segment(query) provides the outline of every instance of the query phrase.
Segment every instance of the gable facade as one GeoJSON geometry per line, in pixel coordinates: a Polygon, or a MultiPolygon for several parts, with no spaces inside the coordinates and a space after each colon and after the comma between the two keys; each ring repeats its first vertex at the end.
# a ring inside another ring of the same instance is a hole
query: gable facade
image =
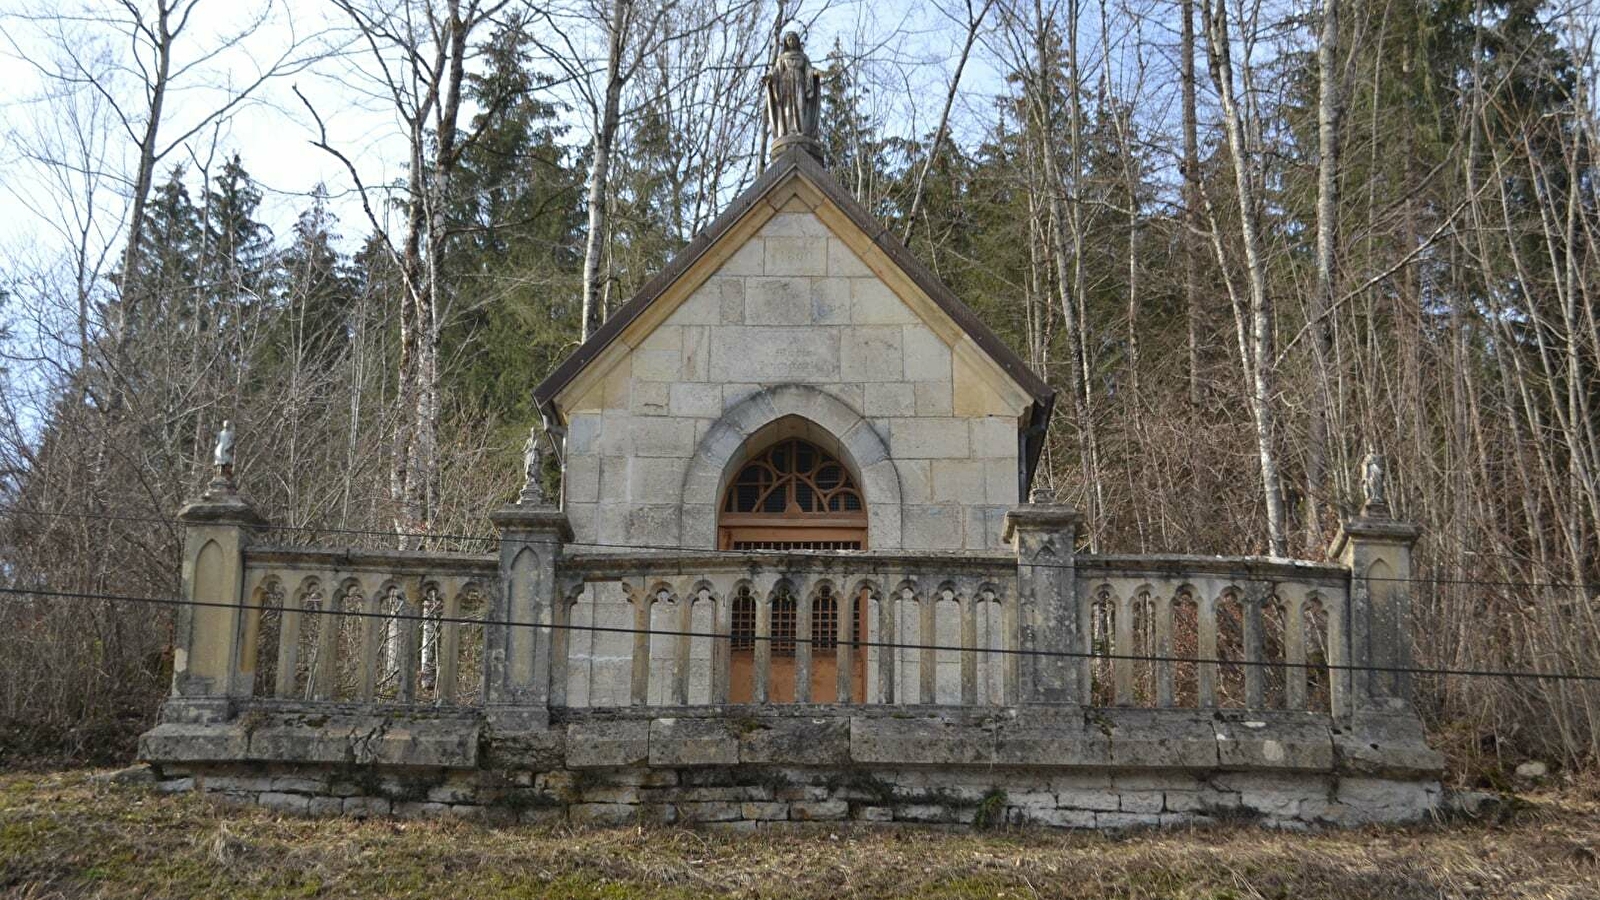
{"type": "Polygon", "coordinates": [[[711,231],[714,236],[631,310],[625,309],[575,357],[580,362],[541,387],[541,403],[565,427],[562,503],[579,542],[633,549],[716,548],[719,508],[740,465],[782,439],[800,437],[842,462],[859,486],[867,513],[867,550],[984,550],[999,547],[1002,516],[1018,503],[1029,474],[1025,440],[1048,413],[1036,384],[1022,385],[925,286],[927,273],[909,273],[860,223],[861,211],[845,206],[827,175],[795,163],[774,178],[772,169],[711,231]]]}

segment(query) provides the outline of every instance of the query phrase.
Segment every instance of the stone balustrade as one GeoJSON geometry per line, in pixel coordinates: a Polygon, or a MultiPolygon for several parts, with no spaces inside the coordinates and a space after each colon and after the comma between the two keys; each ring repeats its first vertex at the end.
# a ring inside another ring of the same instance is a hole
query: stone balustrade
{"type": "Polygon", "coordinates": [[[483,618],[497,577],[494,557],[458,554],[331,550],[297,547],[259,547],[244,551],[244,595],[249,610],[241,659],[255,674],[253,695],[294,700],[457,704],[477,701],[482,689],[483,625],[469,621],[483,618]]]}
{"type": "Polygon", "coordinates": [[[793,703],[992,705],[1012,704],[1018,695],[1019,616],[1014,559],[996,555],[730,552],[646,556],[599,554],[567,557],[558,571],[561,596],[553,645],[552,704],[559,706],[664,706],[793,703]],[[735,672],[749,682],[741,689],[734,688],[735,672]]]}
{"type": "Polygon", "coordinates": [[[295,809],[401,810],[403,796],[451,797],[417,807],[470,811],[529,804],[575,822],[726,815],[741,823],[823,815],[811,803],[727,805],[775,778],[791,780],[839,819],[964,822],[968,809],[922,783],[963,784],[984,798],[1004,796],[1007,821],[1104,827],[1204,820],[1209,809],[1247,809],[1284,824],[1401,820],[1434,808],[1439,765],[1408,702],[1410,546],[1416,530],[1388,519],[1351,519],[1332,549],[1333,564],[1239,558],[1079,555],[1077,514],[1059,505],[1023,505],[1007,515],[1004,534],[1014,553],[595,552],[574,544],[561,512],[543,505],[510,505],[493,516],[501,532],[498,557],[261,546],[262,522],[234,495],[186,507],[185,606],[179,615],[172,695],[140,749],[170,783],[295,809]],[[399,789],[345,795],[353,771],[399,789]],[[700,784],[715,770],[724,780],[647,797],[631,786],[700,784]],[[1110,777],[1092,797],[1058,786],[1110,777]],[[870,792],[827,786],[871,782],[870,792]]]}

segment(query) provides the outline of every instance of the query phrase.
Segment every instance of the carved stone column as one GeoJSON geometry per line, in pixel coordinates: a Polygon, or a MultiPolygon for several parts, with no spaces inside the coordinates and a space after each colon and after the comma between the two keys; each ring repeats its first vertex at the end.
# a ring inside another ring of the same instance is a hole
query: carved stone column
{"type": "Polygon", "coordinates": [[[1017,693],[1020,703],[1081,704],[1088,702],[1090,681],[1087,656],[1028,656],[1027,651],[1089,652],[1089,608],[1077,597],[1075,570],[1076,538],[1084,517],[1075,510],[1041,495],[1028,504],[1010,511],[1005,517],[1003,539],[1012,544],[1017,556],[1018,615],[1016,636],[1017,648],[1025,653],[1018,662],[1019,689],[1017,693]]]}
{"type": "Polygon", "coordinates": [[[201,498],[184,506],[177,518],[185,525],[181,577],[183,598],[196,604],[177,607],[174,647],[174,669],[171,695],[161,713],[164,721],[203,722],[224,720],[232,716],[232,701],[252,695],[257,648],[245,646],[250,616],[260,613],[248,607],[244,592],[244,552],[265,522],[233,489],[231,479],[219,477],[201,498]]]}
{"type": "Polygon", "coordinates": [[[556,592],[556,570],[565,544],[574,538],[566,515],[556,507],[539,503],[514,503],[501,508],[490,517],[500,532],[499,583],[491,598],[489,622],[485,627],[486,657],[486,714],[491,724],[501,731],[527,731],[544,729],[548,723],[551,636],[556,592]]]}

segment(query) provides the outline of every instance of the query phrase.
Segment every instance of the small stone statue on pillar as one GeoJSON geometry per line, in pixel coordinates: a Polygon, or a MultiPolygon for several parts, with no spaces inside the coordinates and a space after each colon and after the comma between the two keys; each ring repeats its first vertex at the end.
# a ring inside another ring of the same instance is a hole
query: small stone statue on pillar
{"type": "Polygon", "coordinates": [[[1043,485],[1035,484],[1030,489],[1028,501],[1030,505],[1054,505],[1058,503],[1055,489],[1043,485]]]}
{"type": "Polygon", "coordinates": [[[231,420],[224,420],[213,451],[214,476],[201,496],[205,499],[213,499],[235,495],[238,492],[234,478],[235,446],[235,433],[231,420]]]}
{"type": "Polygon", "coordinates": [[[771,157],[775,159],[791,146],[801,146],[815,157],[821,160],[821,145],[818,139],[821,95],[820,86],[821,75],[811,65],[797,32],[789,31],[783,35],[780,52],[764,79],[767,123],[771,137],[771,157]]]}
{"type": "Polygon", "coordinates": [[[1370,518],[1388,518],[1390,514],[1386,498],[1385,457],[1374,448],[1369,450],[1362,462],[1362,485],[1364,502],[1361,511],[1362,516],[1370,518]]]}
{"type": "Polygon", "coordinates": [[[541,434],[541,426],[532,426],[523,449],[524,475],[524,484],[519,496],[518,504],[528,506],[542,506],[548,503],[543,481],[543,449],[540,442],[541,434]]]}

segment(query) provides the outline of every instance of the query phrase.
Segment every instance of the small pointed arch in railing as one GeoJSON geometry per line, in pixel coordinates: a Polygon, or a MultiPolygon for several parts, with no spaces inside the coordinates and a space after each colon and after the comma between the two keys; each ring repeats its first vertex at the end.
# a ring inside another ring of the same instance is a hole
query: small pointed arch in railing
{"type": "Polygon", "coordinates": [[[293,644],[292,658],[286,665],[280,660],[280,673],[287,672],[292,681],[287,692],[279,695],[309,700],[325,697],[332,676],[328,673],[338,627],[338,617],[329,613],[337,608],[335,604],[335,582],[328,576],[306,575],[290,593],[291,603],[298,611],[292,614],[299,621],[293,644]]]}
{"type": "Polygon", "coordinates": [[[267,574],[257,579],[253,588],[248,593],[251,610],[245,621],[245,632],[241,656],[246,664],[253,667],[251,693],[257,697],[276,694],[281,648],[285,640],[284,615],[287,594],[281,578],[276,574],[267,574]]]}
{"type": "Polygon", "coordinates": [[[801,639],[810,642],[805,648],[804,667],[797,666],[796,681],[796,702],[837,702],[839,695],[839,642],[841,614],[841,595],[832,578],[822,577],[814,580],[809,593],[809,602],[802,606],[801,639]]]}
{"type": "Polygon", "coordinates": [[[1201,607],[1200,592],[1193,584],[1185,583],[1178,586],[1169,604],[1171,639],[1167,655],[1174,660],[1167,669],[1172,679],[1172,694],[1171,705],[1181,707],[1202,707],[1199,673],[1199,667],[1194,660],[1200,657],[1201,607]]]}
{"type": "Polygon", "coordinates": [[[921,702],[958,706],[961,702],[961,648],[962,592],[954,580],[940,582],[922,608],[923,644],[940,649],[925,650],[922,655],[921,702]]]}
{"type": "Polygon", "coordinates": [[[487,632],[484,622],[490,611],[490,585],[476,579],[443,582],[448,592],[446,606],[453,614],[449,618],[459,619],[451,631],[441,630],[441,637],[451,636],[451,640],[443,642],[441,660],[454,659],[449,681],[443,683],[454,686],[441,695],[444,702],[460,705],[475,705],[483,700],[486,665],[487,632]]]}
{"type": "MultiPolygon", "coordinates": [[[[582,578],[569,576],[558,583],[552,615],[553,631],[551,640],[550,663],[550,702],[553,707],[564,708],[571,704],[571,682],[576,674],[572,665],[572,658],[574,613],[586,589],[586,583],[582,578]]],[[[587,679],[581,679],[579,687],[580,692],[587,686],[587,679]]]]}
{"type": "Polygon", "coordinates": [[[376,588],[367,593],[360,618],[360,675],[358,697],[367,703],[377,699],[393,699],[398,680],[400,649],[400,637],[396,615],[405,605],[404,588],[395,580],[391,578],[378,581],[376,588]]]}
{"type": "MultiPolygon", "coordinates": [[[[769,624],[765,680],[767,691],[764,702],[793,702],[795,695],[795,673],[796,639],[798,635],[799,609],[802,598],[793,581],[788,576],[776,581],[768,596],[769,624]]],[[[760,669],[760,649],[758,645],[758,670],[760,669]]],[[[758,671],[758,681],[762,680],[758,671]]]]}
{"type": "Polygon", "coordinates": [[[878,612],[882,592],[875,578],[857,578],[839,598],[844,605],[836,622],[836,671],[835,696],[838,703],[875,703],[877,664],[876,648],[863,647],[863,643],[876,640],[878,612]]]}
{"type": "Polygon", "coordinates": [[[1290,674],[1283,664],[1287,661],[1288,627],[1292,607],[1298,612],[1298,599],[1293,586],[1279,585],[1263,596],[1259,608],[1259,631],[1256,647],[1262,665],[1250,667],[1260,671],[1260,707],[1270,709],[1296,709],[1301,707],[1289,705],[1288,697],[1290,674]]]}
{"type": "Polygon", "coordinates": [[[981,705],[999,705],[1007,703],[1013,691],[1009,663],[1012,655],[1003,652],[1011,647],[1006,622],[1005,596],[1000,585],[985,581],[976,585],[968,605],[972,624],[971,646],[974,648],[970,655],[973,665],[972,696],[969,703],[981,705]]]}
{"type": "Polygon", "coordinates": [[[882,657],[887,677],[884,702],[905,704],[921,702],[921,686],[922,652],[914,647],[924,641],[922,606],[919,586],[914,576],[908,576],[898,582],[886,607],[885,626],[886,638],[892,645],[882,657]]]}
{"type": "Polygon", "coordinates": [[[1246,667],[1238,664],[1245,659],[1247,602],[1245,589],[1236,584],[1228,584],[1217,593],[1214,606],[1214,653],[1209,657],[1220,661],[1215,665],[1216,705],[1220,707],[1246,707],[1246,667]]]}
{"type": "Polygon", "coordinates": [[[324,671],[329,677],[316,698],[322,700],[352,699],[361,695],[363,687],[362,657],[367,640],[364,629],[370,630],[369,619],[361,614],[368,611],[368,593],[358,576],[347,575],[336,579],[331,609],[335,611],[328,633],[331,638],[325,655],[319,646],[319,662],[326,667],[324,671]]]}
{"type": "Polygon", "coordinates": [[[693,579],[683,592],[683,634],[679,643],[681,656],[678,676],[675,685],[675,703],[703,705],[714,703],[714,687],[718,640],[714,636],[718,630],[718,596],[714,586],[707,578],[693,579]]]}
{"type": "Polygon", "coordinates": [[[1089,593],[1090,611],[1091,705],[1110,706],[1116,699],[1113,684],[1118,670],[1112,657],[1117,653],[1115,636],[1121,600],[1110,582],[1101,582],[1091,587],[1089,593]]]}
{"type": "Polygon", "coordinates": [[[1296,618],[1304,635],[1304,666],[1301,670],[1304,678],[1305,699],[1301,707],[1322,712],[1332,712],[1332,680],[1339,675],[1328,668],[1331,658],[1330,643],[1334,636],[1332,618],[1341,598],[1320,590],[1314,590],[1307,593],[1301,605],[1300,615],[1296,618]]]}
{"type": "Polygon", "coordinates": [[[660,630],[673,630],[672,619],[677,609],[672,586],[664,580],[641,576],[631,586],[629,593],[633,611],[632,659],[629,703],[634,706],[661,705],[670,680],[670,669],[662,669],[663,660],[670,666],[671,654],[670,636],[655,634],[660,630]],[[662,618],[658,628],[657,616],[662,618]]]}
{"type": "MultiPolygon", "coordinates": [[[[736,703],[756,702],[757,691],[756,660],[759,650],[758,633],[771,621],[764,611],[767,607],[763,598],[758,599],[759,589],[752,579],[740,579],[731,587],[729,605],[729,702],[736,703]]],[[[761,695],[764,701],[765,685],[763,680],[761,695]]]]}

